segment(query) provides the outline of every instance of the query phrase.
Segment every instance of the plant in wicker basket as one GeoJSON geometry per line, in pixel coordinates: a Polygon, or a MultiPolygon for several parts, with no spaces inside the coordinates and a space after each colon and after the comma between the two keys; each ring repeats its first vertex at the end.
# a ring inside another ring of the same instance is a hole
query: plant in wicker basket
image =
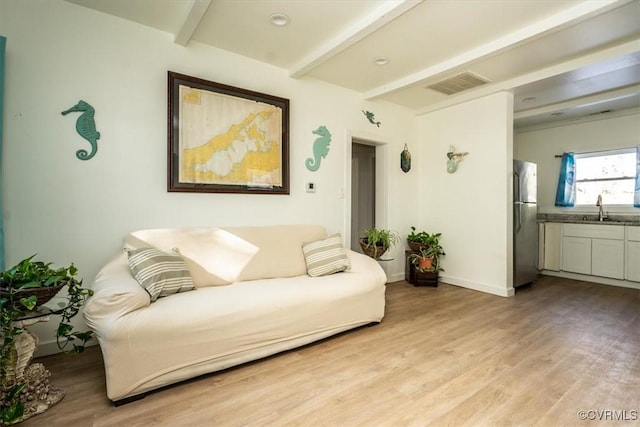
{"type": "Polygon", "coordinates": [[[362,249],[365,254],[375,259],[379,258],[392,246],[399,242],[399,236],[395,231],[376,228],[374,227],[363,231],[364,237],[361,238],[359,242],[362,249]]]}
{"type": "Polygon", "coordinates": [[[416,232],[416,227],[411,225],[411,232],[407,236],[407,241],[408,245],[413,252],[418,252],[426,245],[428,240],[430,236],[426,231],[422,231],[416,232]]]}
{"type": "Polygon", "coordinates": [[[68,295],[65,307],[50,313],[60,315],[60,322],[56,331],[57,346],[64,351],[69,343],[74,347],[70,352],[78,353],[82,352],[86,343],[92,336],[92,332],[73,332],[71,320],[79,311],[93,291],[82,287],[82,281],[75,278],[78,271],[75,265],[54,269],[52,264],[34,260],[35,254],[0,274],[0,425],[12,424],[22,420],[24,413],[24,399],[22,395],[27,384],[16,374],[25,362],[19,359],[17,344],[19,336],[25,332],[22,320],[42,310],[41,306],[55,296],[62,288],[66,288],[68,295]]]}

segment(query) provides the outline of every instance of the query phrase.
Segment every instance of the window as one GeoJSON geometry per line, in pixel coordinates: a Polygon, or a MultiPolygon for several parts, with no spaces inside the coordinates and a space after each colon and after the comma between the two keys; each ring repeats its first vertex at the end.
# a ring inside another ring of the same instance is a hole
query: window
{"type": "Polygon", "coordinates": [[[624,149],[575,154],[576,192],[576,205],[595,205],[598,195],[602,194],[603,204],[608,205],[633,205],[636,170],[636,148],[624,149]]]}

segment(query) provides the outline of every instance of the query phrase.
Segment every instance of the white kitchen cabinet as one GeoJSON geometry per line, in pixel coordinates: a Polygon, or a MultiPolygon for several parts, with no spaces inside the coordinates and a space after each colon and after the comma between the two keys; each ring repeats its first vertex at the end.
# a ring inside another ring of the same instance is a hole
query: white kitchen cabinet
{"type": "Polygon", "coordinates": [[[562,249],[562,224],[548,222],[544,224],[544,229],[540,239],[542,250],[539,259],[542,262],[541,269],[552,271],[561,271],[562,249]]]}
{"type": "Polygon", "coordinates": [[[558,223],[546,222],[544,231],[543,269],[550,271],[559,271],[631,281],[640,282],[640,227],[631,225],[592,223],[558,223]]]}
{"type": "Polygon", "coordinates": [[[585,274],[591,274],[591,266],[592,252],[591,239],[582,237],[565,236],[563,239],[562,252],[562,270],[570,272],[585,274]]]}
{"type": "Polygon", "coordinates": [[[625,276],[625,227],[620,225],[582,224],[563,224],[562,271],[592,275],[623,280],[625,276]]]}
{"type": "Polygon", "coordinates": [[[593,275],[618,279],[624,279],[624,271],[625,245],[623,240],[599,239],[591,239],[591,274],[593,275]]]}
{"type": "Polygon", "coordinates": [[[625,280],[634,281],[640,282],[640,227],[626,226],[626,245],[625,249],[626,255],[626,265],[625,280]]]}

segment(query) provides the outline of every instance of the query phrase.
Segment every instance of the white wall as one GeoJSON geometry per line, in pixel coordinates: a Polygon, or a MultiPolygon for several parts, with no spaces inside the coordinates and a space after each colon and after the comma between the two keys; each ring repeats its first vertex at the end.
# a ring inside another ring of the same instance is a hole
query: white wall
{"type": "Polygon", "coordinates": [[[441,261],[445,272],[441,274],[446,282],[505,296],[513,294],[512,261],[512,217],[511,204],[512,180],[513,98],[511,93],[498,93],[484,98],[431,113],[420,118],[418,131],[421,139],[421,187],[415,198],[420,200],[420,217],[415,226],[430,233],[439,232],[443,234],[441,241],[446,253],[441,261]],[[459,165],[457,172],[450,174],[446,171],[446,155],[451,144],[457,152],[470,152],[459,165]]]}
{"type": "MultiPolygon", "coordinates": [[[[331,232],[344,231],[346,170],[345,158],[350,135],[389,143],[385,175],[389,192],[387,226],[406,236],[410,224],[414,223],[418,212],[406,207],[415,202],[416,171],[405,174],[399,168],[399,155],[405,143],[416,148],[416,118],[410,111],[386,103],[364,102],[357,93],[309,79],[292,80],[284,70],[192,42],[186,48],[173,43],[172,35],[58,0],[38,1],[0,0],[0,33],[7,37],[5,97],[4,174],[3,187],[7,266],[33,253],[60,266],[75,262],[86,282],[92,281],[99,268],[119,250],[123,236],[131,230],[156,227],[221,225],[225,226],[294,223],[321,223],[331,232]],[[167,134],[167,70],[290,99],[290,159],[291,195],[266,195],[171,193],[166,192],[167,134]],[[101,136],[97,155],[87,162],[76,159],[75,151],[89,146],[75,131],[76,113],[64,117],[59,114],[82,99],[96,107],[95,121],[101,136]],[[330,152],[317,173],[307,171],[303,161],[312,155],[313,129],[324,124],[333,134],[330,152]],[[368,122],[360,110],[371,110],[382,123],[380,129],[368,122]],[[317,193],[306,193],[304,186],[308,180],[317,183],[317,193]]],[[[395,262],[384,267],[393,279],[403,278],[403,257],[397,256],[395,262]]],[[[53,337],[53,322],[36,329],[43,343],[49,343],[53,337]]]]}
{"type": "MultiPolygon", "coordinates": [[[[549,127],[517,130],[514,139],[514,152],[517,159],[538,163],[538,199],[539,213],[598,213],[594,202],[594,207],[559,208],[554,206],[560,165],[560,159],[553,156],[567,152],[574,152],[578,153],[611,149],[634,147],[640,144],[640,113],[633,110],[633,114],[617,115],[613,114],[608,118],[584,122],[565,122],[549,127]]],[[[639,209],[631,207],[612,206],[606,208],[610,213],[633,214],[640,215],[639,209]]]]}

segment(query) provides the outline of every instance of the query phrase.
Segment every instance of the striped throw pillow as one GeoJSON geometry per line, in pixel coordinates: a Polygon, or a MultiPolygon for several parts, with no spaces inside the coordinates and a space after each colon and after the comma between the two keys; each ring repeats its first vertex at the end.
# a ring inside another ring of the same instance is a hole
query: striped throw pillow
{"type": "Polygon", "coordinates": [[[342,244],[340,233],[330,235],[324,239],[303,244],[303,251],[309,276],[316,277],[344,271],[350,269],[350,261],[342,244]]]}
{"type": "Polygon", "coordinates": [[[174,251],[167,253],[155,248],[141,248],[127,251],[129,265],[133,275],[138,282],[149,294],[153,303],[158,298],[194,289],[195,285],[185,262],[179,254],[174,251]]]}

